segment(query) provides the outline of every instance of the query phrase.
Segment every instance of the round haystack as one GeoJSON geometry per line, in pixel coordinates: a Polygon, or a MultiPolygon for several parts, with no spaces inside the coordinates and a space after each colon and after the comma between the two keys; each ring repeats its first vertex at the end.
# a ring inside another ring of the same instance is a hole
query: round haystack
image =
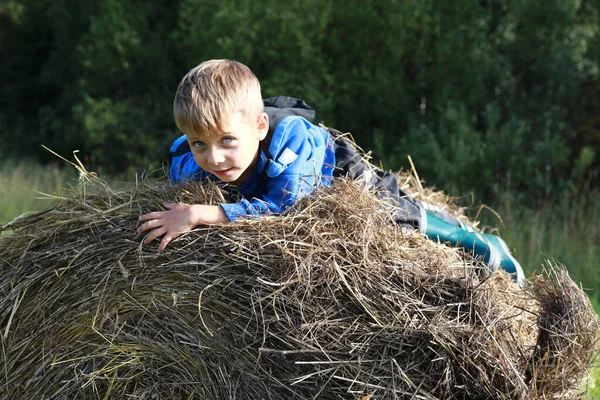
{"type": "Polygon", "coordinates": [[[578,399],[580,386],[596,348],[599,322],[587,298],[562,267],[550,266],[520,289],[503,272],[487,275],[481,265],[457,251],[389,224],[380,202],[354,182],[341,181],[305,200],[284,216],[265,217],[221,226],[201,227],[173,241],[164,253],[156,252],[157,244],[142,246],[142,237],[135,234],[139,214],[159,209],[163,201],[216,203],[221,200],[219,189],[195,184],[174,187],[160,183],[144,183],[129,191],[118,192],[99,182],[81,187],[51,210],[19,219],[6,227],[0,240],[1,280],[0,312],[2,347],[0,354],[0,399],[526,399],[578,399]]]}

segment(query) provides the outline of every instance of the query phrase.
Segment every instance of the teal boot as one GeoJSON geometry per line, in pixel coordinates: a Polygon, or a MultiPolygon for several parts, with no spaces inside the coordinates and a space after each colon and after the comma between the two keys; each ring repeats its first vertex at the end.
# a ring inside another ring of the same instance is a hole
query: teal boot
{"type": "Polygon", "coordinates": [[[432,239],[461,248],[466,251],[470,252],[475,256],[483,260],[489,267],[491,271],[495,271],[500,267],[512,275],[517,283],[522,286],[525,278],[522,268],[515,258],[511,255],[507,245],[501,238],[491,234],[483,234],[475,231],[469,226],[457,220],[460,226],[454,225],[444,220],[429,212],[425,212],[425,218],[421,218],[421,222],[420,231],[432,239]]]}
{"type": "Polygon", "coordinates": [[[524,271],[516,259],[512,256],[506,242],[498,236],[491,234],[483,234],[484,238],[491,247],[497,249],[500,255],[500,267],[512,275],[519,285],[522,286],[525,279],[524,271]]]}

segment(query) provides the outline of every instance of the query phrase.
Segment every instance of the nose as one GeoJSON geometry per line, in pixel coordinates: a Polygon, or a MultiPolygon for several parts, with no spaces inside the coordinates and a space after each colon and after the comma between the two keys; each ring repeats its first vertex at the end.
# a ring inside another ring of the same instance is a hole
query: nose
{"type": "Polygon", "coordinates": [[[209,165],[216,166],[225,161],[224,155],[222,151],[220,149],[215,146],[212,146],[208,148],[207,161],[209,165]]]}

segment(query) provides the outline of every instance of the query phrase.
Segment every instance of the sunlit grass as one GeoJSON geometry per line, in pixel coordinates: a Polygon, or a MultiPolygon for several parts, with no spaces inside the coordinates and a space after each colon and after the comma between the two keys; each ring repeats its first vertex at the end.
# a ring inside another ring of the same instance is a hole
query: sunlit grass
{"type": "MultiPolygon", "coordinates": [[[[66,163],[61,167],[55,165],[43,166],[35,163],[21,162],[16,163],[6,162],[0,165],[0,226],[23,214],[41,211],[51,208],[55,203],[57,197],[70,197],[79,184],[79,171],[73,166],[66,163]]],[[[136,179],[146,179],[139,177],[110,177],[100,176],[103,181],[107,182],[112,189],[121,190],[136,186],[136,179]]],[[[151,174],[153,179],[163,179],[163,171],[155,171],[151,174]]]]}
{"type": "Polygon", "coordinates": [[[600,193],[592,193],[577,199],[565,199],[560,204],[548,205],[535,209],[515,204],[510,197],[505,197],[493,208],[501,216],[503,224],[491,213],[483,211],[483,218],[487,225],[496,227],[526,271],[527,275],[540,270],[545,259],[553,259],[567,266],[572,278],[584,288],[590,297],[598,299],[600,290],[600,219],[600,193]]]}
{"type": "Polygon", "coordinates": [[[32,163],[21,162],[16,164],[8,163],[0,165],[0,225],[6,224],[22,213],[40,211],[53,207],[54,201],[53,196],[58,194],[69,187],[69,183],[74,181],[77,177],[75,169],[60,168],[56,166],[42,166],[32,163]]]}

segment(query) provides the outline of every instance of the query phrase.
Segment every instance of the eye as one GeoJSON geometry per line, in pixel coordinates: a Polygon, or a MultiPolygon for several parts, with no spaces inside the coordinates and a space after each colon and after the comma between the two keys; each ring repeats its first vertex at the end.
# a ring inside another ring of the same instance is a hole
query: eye
{"type": "Polygon", "coordinates": [[[234,138],[230,136],[226,136],[222,138],[223,145],[224,144],[228,145],[233,143],[235,139],[236,138],[234,138]]]}
{"type": "Polygon", "coordinates": [[[204,142],[200,141],[195,141],[192,143],[192,147],[197,148],[203,148],[207,145],[204,142]]]}

